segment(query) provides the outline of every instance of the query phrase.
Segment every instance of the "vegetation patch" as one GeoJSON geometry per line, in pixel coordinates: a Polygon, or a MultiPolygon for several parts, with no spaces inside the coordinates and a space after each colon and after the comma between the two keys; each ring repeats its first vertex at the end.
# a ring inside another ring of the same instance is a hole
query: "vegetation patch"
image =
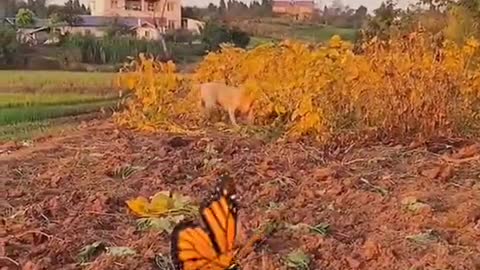
{"type": "Polygon", "coordinates": [[[21,122],[37,121],[59,117],[72,116],[97,111],[104,107],[115,106],[116,98],[111,100],[103,100],[79,103],[75,104],[70,104],[47,106],[37,105],[35,106],[0,108],[0,125],[20,123],[21,122]]]}
{"type": "Polygon", "coordinates": [[[439,47],[432,47],[431,35],[415,33],[406,38],[399,38],[386,42],[375,39],[364,44],[362,54],[353,54],[351,43],[343,41],[337,36],[333,38],[324,46],[312,46],[303,42],[287,41],[277,44],[267,44],[248,51],[227,46],[217,53],[211,53],[200,63],[192,83],[176,73],[174,63],[161,63],[145,58],[135,61],[122,73],[120,81],[125,87],[133,90],[136,96],[128,105],[128,110],[118,115],[117,120],[120,124],[144,130],[175,129],[187,130],[199,125],[200,111],[196,110],[198,102],[196,83],[219,80],[231,85],[243,85],[257,98],[255,108],[257,125],[275,130],[282,129],[287,137],[310,136],[324,142],[357,136],[364,137],[403,138],[416,135],[426,138],[444,135],[478,133],[478,124],[480,71],[476,67],[479,43],[472,38],[464,47],[449,41],[439,47]]]}
{"type": "Polygon", "coordinates": [[[60,71],[27,71],[7,70],[5,71],[0,71],[0,92],[21,92],[23,91],[39,93],[52,92],[67,92],[84,93],[88,92],[98,94],[115,94],[116,85],[115,83],[116,73],[99,73],[60,71]]]}

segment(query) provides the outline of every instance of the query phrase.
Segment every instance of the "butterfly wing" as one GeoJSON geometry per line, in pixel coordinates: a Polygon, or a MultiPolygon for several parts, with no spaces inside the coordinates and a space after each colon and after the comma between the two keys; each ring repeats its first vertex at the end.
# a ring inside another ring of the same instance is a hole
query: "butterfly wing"
{"type": "Polygon", "coordinates": [[[176,226],[172,234],[172,255],[175,269],[182,270],[223,270],[230,266],[232,260],[233,254],[218,254],[215,249],[209,235],[204,229],[190,222],[188,223],[182,223],[176,226]]]}
{"type": "Polygon", "coordinates": [[[210,236],[213,240],[213,244],[216,251],[221,254],[230,252],[233,250],[236,236],[237,224],[237,203],[235,199],[235,188],[233,184],[233,180],[230,178],[225,178],[216,189],[216,191],[212,197],[212,199],[202,206],[200,209],[202,219],[210,236]]]}
{"type": "Polygon", "coordinates": [[[235,200],[235,192],[232,180],[228,179],[221,182],[213,196],[205,203],[201,206],[200,211],[202,220],[206,227],[206,230],[192,223],[182,223],[176,226],[172,234],[172,256],[176,269],[183,270],[222,270],[227,269],[232,266],[233,258],[234,257],[233,250],[236,233],[237,207],[235,200]]]}

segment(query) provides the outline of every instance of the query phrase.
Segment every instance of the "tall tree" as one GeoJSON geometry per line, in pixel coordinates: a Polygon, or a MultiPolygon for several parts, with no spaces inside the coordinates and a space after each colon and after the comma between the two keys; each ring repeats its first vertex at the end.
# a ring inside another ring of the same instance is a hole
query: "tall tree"
{"type": "Polygon", "coordinates": [[[365,34],[370,38],[376,36],[382,39],[387,39],[390,37],[392,29],[395,24],[396,19],[400,17],[401,11],[393,0],[387,0],[381,4],[380,7],[374,10],[374,15],[369,21],[367,25],[365,30],[365,34]]]}
{"type": "Polygon", "coordinates": [[[262,16],[271,16],[272,14],[272,4],[273,6],[272,0],[262,0],[261,2],[262,12],[262,16]]]}
{"type": "Polygon", "coordinates": [[[207,5],[207,10],[210,12],[217,12],[217,6],[215,4],[211,3],[209,3],[208,7],[207,5]]]}
{"type": "Polygon", "coordinates": [[[345,9],[345,7],[342,1],[343,0],[332,0],[331,9],[337,14],[338,14],[345,9]]]}
{"type": "Polygon", "coordinates": [[[13,0],[7,0],[6,11],[6,13],[5,13],[7,17],[11,17],[15,16],[18,9],[19,2],[18,4],[17,1],[13,0]]]}
{"type": "Polygon", "coordinates": [[[77,25],[82,22],[83,18],[79,16],[85,14],[85,12],[81,7],[80,3],[77,1],[78,3],[74,3],[77,2],[73,0],[68,0],[63,7],[60,7],[52,8],[51,12],[49,16],[52,21],[52,23],[61,22],[66,22],[69,26],[77,25]]]}
{"type": "Polygon", "coordinates": [[[27,8],[33,12],[36,16],[42,18],[46,18],[47,16],[47,11],[46,0],[28,0],[26,4],[26,8],[27,8]]]}
{"type": "Polygon", "coordinates": [[[367,18],[368,9],[364,6],[362,5],[356,9],[352,19],[353,19],[353,24],[354,28],[360,28],[366,20],[367,18]]]}
{"type": "Polygon", "coordinates": [[[227,9],[226,5],[225,0],[220,0],[219,5],[219,12],[222,16],[223,15],[225,14],[227,9]]]}

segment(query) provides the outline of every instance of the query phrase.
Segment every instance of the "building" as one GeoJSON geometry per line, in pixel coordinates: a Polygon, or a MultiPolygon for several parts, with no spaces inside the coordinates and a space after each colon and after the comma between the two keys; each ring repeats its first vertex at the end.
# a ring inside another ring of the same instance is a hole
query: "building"
{"type": "Polygon", "coordinates": [[[273,13],[278,15],[285,16],[293,17],[297,20],[303,20],[311,18],[314,13],[316,12],[315,3],[313,0],[309,1],[310,0],[294,0],[290,1],[286,0],[274,0],[272,5],[272,9],[273,13]]]}
{"type": "MultiPolygon", "coordinates": [[[[143,39],[157,40],[161,38],[162,33],[182,29],[187,30],[195,34],[199,34],[204,24],[203,22],[188,18],[182,18],[181,13],[181,0],[93,0],[89,3],[93,15],[80,15],[81,20],[72,25],[68,25],[64,23],[57,24],[52,26],[48,21],[40,19],[34,19],[35,26],[18,30],[19,40],[32,44],[39,44],[45,42],[44,34],[49,32],[90,35],[97,37],[103,37],[115,24],[122,27],[125,33],[143,39]]],[[[15,18],[7,18],[2,21],[13,20],[13,26],[15,18]]]]}
{"type": "Polygon", "coordinates": [[[201,31],[205,25],[205,23],[201,21],[190,18],[188,18],[184,17],[183,19],[182,17],[182,23],[181,28],[184,29],[185,29],[193,33],[194,34],[200,34],[201,32],[201,31]]]}
{"type": "Polygon", "coordinates": [[[94,16],[82,15],[80,22],[73,26],[64,25],[55,27],[60,30],[60,33],[65,34],[65,33],[76,34],[92,35],[96,37],[103,37],[114,24],[125,27],[129,32],[138,38],[141,38],[153,40],[159,39],[161,32],[157,29],[168,30],[156,26],[161,24],[160,19],[149,18],[127,17],[99,16],[94,16]]]}
{"type": "Polygon", "coordinates": [[[125,17],[146,19],[145,18],[158,20],[164,29],[177,29],[181,28],[182,19],[181,12],[181,0],[92,0],[90,3],[90,8],[93,16],[100,17],[125,17]]]}

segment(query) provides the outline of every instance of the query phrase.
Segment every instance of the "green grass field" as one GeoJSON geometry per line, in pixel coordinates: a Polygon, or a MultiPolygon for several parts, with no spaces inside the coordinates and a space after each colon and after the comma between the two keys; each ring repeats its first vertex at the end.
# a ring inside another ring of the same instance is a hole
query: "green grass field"
{"type": "Polygon", "coordinates": [[[276,42],[277,40],[272,38],[268,38],[262,37],[252,36],[248,45],[247,48],[248,49],[254,48],[260,45],[271,42],[276,42]]]}
{"type": "Polygon", "coordinates": [[[0,71],[0,139],[18,139],[27,137],[35,134],[44,133],[48,130],[58,130],[62,126],[73,125],[76,117],[100,111],[101,108],[111,108],[115,106],[118,99],[118,92],[114,85],[115,73],[98,73],[55,71],[0,71]],[[56,119],[63,119],[63,121],[56,121],[56,119]]]}
{"type": "Polygon", "coordinates": [[[116,98],[103,100],[86,102],[79,102],[75,104],[65,104],[45,106],[44,105],[26,106],[11,107],[5,108],[0,108],[0,125],[16,124],[23,122],[31,122],[60,117],[73,116],[97,111],[101,108],[115,105],[116,98]]]}
{"type": "Polygon", "coordinates": [[[358,33],[356,29],[348,28],[341,28],[328,25],[301,23],[278,19],[266,19],[259,21],[239,21],[232,24],[243,30],[254,35],[251,39],[249,46],[251,48],[263,43],[276,40],[290,39],[294,39],[312,42],[323,42],[328,41],[333,35],[339,35],[343,40],[347,40],[353,42],[358,38],[358,33]]]}
{"type": "Polygon", "coordinates": [[[304,40],[317,42],[328,41],[331,37],[335,35],[339,35],[342,39],[350,41],[355,41],[357,37],[357,33],[355,29],[345,28],[340,28],[326,25],[328,26],[296,26],[291,29],[289,34],[292,38],[304,40]]]}
{"type": "Polygon", "coordinates": [[[32,94],[28,93],[0,93],[0,109],[19,107],[37,106],[38,107],[43,106],[66,105],[71,105],[81,103],[87,103],[91,102],[98,101],[105,99],[106,97],[100,95],[88,94],[66,93],[65,94],[59,93],[44,93],[46,94],[36,93],[32,94]]]}
{"type": "Polygon", "coordinates": [[[26,71],[8,70],[6,71],[0,71],[0,92],[35,92],[35,93],[39,92],[43,93],[48,92],[67,92],[82,93],[107,94],[113,91],[114,87],[115,73],[78,72],[60,71],[26,71]]]}
{"type": "Polygon", "coordinates": [[[81,121],[85,121],[100,117],[108,116],[95,113],[91,113],[89,114],[84,114],[76,116],[69,116],[43,120],[42,121],[26,122],[15,124],[0,126],[0,145],[2,141],[11,141],[28,140],[38,136],[42,136],[65,133],[74,131],[78,129],[78,125],[81,121]]]}

